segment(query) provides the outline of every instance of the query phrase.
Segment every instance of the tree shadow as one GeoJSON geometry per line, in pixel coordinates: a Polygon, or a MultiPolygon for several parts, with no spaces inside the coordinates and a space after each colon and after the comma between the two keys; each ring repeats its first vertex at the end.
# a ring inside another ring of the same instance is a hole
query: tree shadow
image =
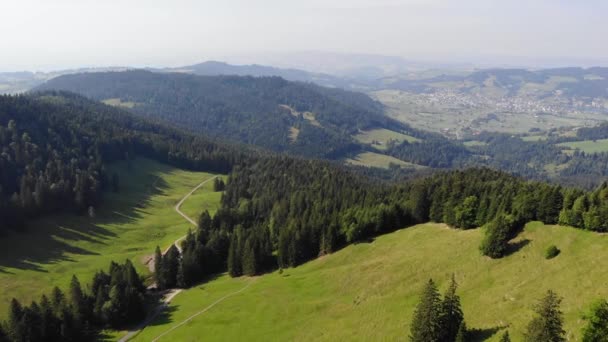
{"type": "Polygon", "coordinates": [[[152,197],[165,194],[168,184],[159,176],[163,171],[161,166],[137,173],[133,171],[129,178],[136,179],[143,183],[134,185],[130,191],[115,194],[110,192],[105,192],[102,203],[98,208],[94,218],[84,215],[65,213],[29,221],[23,231],[10,233],[0,238],[0,274],[11,274],[10,269],[31,270],[41,272],[47,272],[39,265],[77,261],[69,255],[99,255],[94,248],[82,248],[74,244],[78,241],[85,241],[92,245],[105,245],[113,243],[117,237],[116,233],[107,229],[103,225],[118,225],[132,223],[140,219],[145,214],[141,208],[146,208],[151,202],[152,197]]]}
{"type": "Polygon", "coordinates": [[[513,254],[517,252],[526,246],[532,241],[528,239],[523,239],[517,241],[508,243],[508,246],[506,251],[505,256],[508,256],[513,254]]]}
{"type": "Polygon", "coordinates": [[[498,332],[507,326],[495,326],[497,327],[485,328],[474,328],[469,330],[467,336],[467,341],[474,342],[480,342],[485,341],[492,337],[498,332]]]}
{"type": "Polygon", "coordinates": [[[179,309],[179,305],[172,304],[170,303],[169,305],[159,304],[163,306],[160,310],[162,311],[156,316],[156,318],[149,322],[150,323],[146,326],[158,326],[172,323],[173,321],[172,315],[179,309]]]}

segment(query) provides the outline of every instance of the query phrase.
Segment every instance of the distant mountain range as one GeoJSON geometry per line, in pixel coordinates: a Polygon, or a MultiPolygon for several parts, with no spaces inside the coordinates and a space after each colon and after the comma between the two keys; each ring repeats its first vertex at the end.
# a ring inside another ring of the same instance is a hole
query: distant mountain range
{"type": "Polygon", "coordinates": [[[263,75],[273,69],[257,66],[235,67],[214,63],[206,63],[185,69],[203,73],[240,72],[255,70],[258,77],[244,76],[202,76],[185,73],[166,73],[137,70],[122,72],[85,73],[59,76],[34,89],[37,90],[63,90],[82,94],[92,99],[128,109],[139,115],[167,122],[186,129],[222,139],[255,145],[281,152],[287,152],[303,156],[335,159],[360,150],[362,146],[352,137],[362,130],[385,128],[401,132],[410,132],[410,127],[384,115],[383,106],[366,95],[337,88],[322,87],[311,83],[288,81],[280,77],[263,75]]]}
{"type": "MultiPolygon", "coordinates": [[[[561,96],[570,97],[608,98],[608,68],[600,67],[582,68],[578,67],[530,70],[520,68],[514,69],[484,69],[478,70],[452,69],[406,69],[407,62],[388,58],[380,59],[377,67],[363,63],[371,59],[362,57],[360,62],[349,69],[345,69],[339,74],[332,74],[254,64],[246,65],[236,65],[218,61],[209,61],[187,66],[171,68],[147,68],[146,70],[163,73],[186,73],[205,76],[232,75],[261,77],[266,76],[277,76],[286,80],[313,83],[323,86],[362,91],[371,91],[387,89],[393,89],[416,93],[431,93],[439,89],[447,88],[460,92],[468,93],[486,87],[493,87],[499,90],[498,94],[505,96],[515,95],[527,84],[545,85],[537,96],[552,95],[554,91],[560,91],[561,96]]],[[[123,71],[133,68],[125,67],[109,67],[105,68],[84,68],[44,73],[20,72],[0,73],[0,93],[17,93],[26,91],[58,76],[69,74],[110,71],[123,71]]],[[[336,60],[328,60],[327,63],[336,64],[336,60]]]]}

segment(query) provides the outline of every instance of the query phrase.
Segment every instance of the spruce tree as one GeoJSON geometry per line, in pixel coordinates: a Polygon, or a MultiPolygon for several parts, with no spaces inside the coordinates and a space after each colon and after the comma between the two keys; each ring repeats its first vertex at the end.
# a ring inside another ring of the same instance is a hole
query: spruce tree
{"type": "Polygon", "coordinates": [[[564,336],[565,332],[562,327],[563,323],[562,313],[560,310],[561,299],[553,291],[549,290],[545,296],[540,301],[535,308],[536,316],[528,325],[524,338],[525,342],[536,342],[540,341],[547,342],[559,342],[566,341],[564,336]]]}
{"type": "Polygon", "coordinates": [[[250,237],[245,243],[243,254],[243,259],[242,263],[243,267],[243,274],[250,276],[253,276],[257,274],[257,263],[255,250],[252,242],[250,237]]]}
{"type": "Polygon", "coordinates": [[[159,246],[157,246],[155,251],[154,258],[153,263],[154,261],[154,269],[156,282],[159,289],[164,289],[165,285],[164,273],[163,262],[163,257],[160,250],[159,246]]]}
{"type": "Polygon", "coordinates": [[[455,338],[454,341],[457,342],[466,342],[468,337],[468,333],[465,321],[462,321],[459,328],[455,338]]]}
{"type": "Polygon", "coordinates": [[[86,319],[86,301],[79,281],[74,274],[70,283],[70,302],[72,306],[73,310],[73,315],[76,320],[81,322],[86,319]]]}
{"type": "Polygon", "coordinates": [[[586,318],[588,322],[583,331],[583,335],[582,342],[608,342],[608,301],[602,299],[602,301],[595,303],[592,308],[590,314],[586,318]]]}
{"type": "Polygon", "coordinates": [[[7,324],[7,334],[11,340],[18,341],[24,340],[24,332],[25,328],[23,325],[22,319],[24,314],[24,310],[18,299],[12,298],[9,309],[9,314],[7,324]]]}
{"type": "Polygon", "coordinates": [[[461,324],[464,320],[459,297],[456,293],[457,285],[454,274],[452,274],[451,282],[444,296],[441,306],[441,316],[440,320],[442,335],[441,337],[443,341],[453,341],[456,337],[460,328],[461,324]]]}
{"type": "Polygon", "coordinates": [[[180,253],[176,246],[172,245],[167,252],[163,258],[163,277],[165,277],[165,288],[174,288],[177,284],[177,279],[180,263],[180,253]]]}
{"type": "Polygon", "coordinates": [[[441,302],[439,293],[435,284],[431,278],[427,283],[422,293],[421,299],[415,310],[410,331],[410,337],[413,342],[433,342],[440,341],[441,335],[441,325],[440,321],[441,307],[441,302]]]}

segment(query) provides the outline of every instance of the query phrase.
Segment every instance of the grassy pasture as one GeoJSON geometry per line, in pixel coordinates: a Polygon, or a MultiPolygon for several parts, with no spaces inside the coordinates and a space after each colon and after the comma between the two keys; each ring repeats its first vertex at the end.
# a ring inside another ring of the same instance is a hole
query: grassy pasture
{"type": "Polygon", "coordinates": [[[383,150],[387,149],[387,143],[392,140],[398,143],[405,141],[407,141],[411,143],[420,141],[420,139],[404,134],[393,131],[386,129],[371,129],[373,130],[363,131],[353,137],[360,142],[365,144],[369,144],[378,149],[383,150]]]}
{"type": "Polygon", "coordinates": [[[378,237],[372,242],[356,244],[298,267],[251,278],[245,277],[233,279],[225,275],[177,295],[167,312],[137,337],[135,341],[149,341],[175,327],[158,341],[194,341],[201,337],[211,341],[259,340],[385,341],[407,341],[413,312],[423,285],[430,278],[434,278],[442,292],[446,289],[451,273],[455,274],[468,327],[479,329],[473,340],[496,341],[507,326],[513,341],[520,341],[526,325],[533,315],[532,306],[550,288],[563,297],[562,308],[569,341],[580,341],[580,332],[584,322],[582,316],[594,300],[608,297],[608,268],[605,261],[608,257],[608,236],[566,227],[548,226],[535,222],[527,225],[525,230],[513,243],[513,253],[502,259],[494,260],[481,256],[478,248],[484,232],[480,229],[463,231],[451,229],[439,224],[423,224],[378,237]],[[549,245],[556,245],[562,252],[555,258],[547,261],[543,255],[549,245]],[[244,290],[208,308],[211,303],[244,288],[244,290]],[[205,308],[209,309],[181,326],[176,326],[205,308]]]}
{"type": "Polygon", "coordinates": [[[558,144],[558,146],[562,146],[569,147],[573,149],[578,149],[586,153],[595,153],[608,152],[608,139],[595,140],[595,141],[591,140],[572,142],[567,142],[558,144]]]}
{"type": "Polygon", "coordinates": [[[109,98],[111,99],[106,99],[102,101],[104,104],[116,107],[130,108],[134,108],[137,104],[136,102],[128,101],[123,101],[119,98],[109,98]]]}
{"type": "MultiPolygon", "coordinates": [[[[185,171],[144,159],[134,160],[130,169],[124,162],[111,166],[110,172],[118,172],[120,179],[120,193],[105,193],[104,204],[97,210],[95,218],[66,214],[38,220],[30,224],[30,232],[10,235],[0,238],[0,318],[5,317],[9,302],[13,296],[26,303],[57,286],[66,289],[74,273],[84,282],[89,280],[94,272],[100,269],[107,269],[110,261],[123,261],[128,258],[132,260],[139,273],[147,274],[148,270],[143,263],[159,244],[163,249],[185,234],[191,225],[174,211],[175,204],[195,186],[213,175],[206,173],[185,171]]],[[[212,182],[209,182],[190,197],[182,206],[182,212],[196,218],[203,208],[214,212],[219,205],[220,193],[212,192],[212,182]]]]}
{"type": "Polygon", "coordinates": [[[388,169],[391,164],[395,164],[405,168],[424,168],[424,166],[419,165],[403,161],[394,157],[372,152],[363,152],[352,158],[346,159],[344,163],[360,166],[375,167],[380,168],[384,168],[388,169]]]}

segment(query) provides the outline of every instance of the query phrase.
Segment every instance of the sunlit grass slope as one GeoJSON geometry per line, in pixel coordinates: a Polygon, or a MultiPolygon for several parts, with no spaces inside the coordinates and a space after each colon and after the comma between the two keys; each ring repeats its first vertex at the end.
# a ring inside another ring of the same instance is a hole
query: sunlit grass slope
{"type": "Polygon", "coordinates": [[[476,334],[476,340],[497,340],[503,328],[507,326],[514,341],[521,340],[524,328],[532,316],[532,305],[550,288],[564,298],[562,308],[570,340],[578,340],[584,322],[581,317],[595,299],[608,297],[608,236],[569,228],[530,223],[517,240],[518,250],[503,259],[494,260],[481,256],[478,247],[483,235],[483,230],[453,230],[437,224],[424,224],[378,237],[374,242],[354,245],[296,268],[256,277],[232,279],[224,275],[217,279],[179,294],[171,305],[169,312],[137,336],[137,341],[149,341],[171,329],[217,300],[252,283],[242,292],[227,298],[190,321],[163,336],[159,341],[221,340],[225,341],[252,340],[270,341],[299,340],[352,341],[407,340],[413,311],[424,283],[432,277],[444,292],[452,272],[460,284],[459,291],[468,326],[482,330],[476,334]],[[563,252],[551,261],[544,258],[545,249],[553,243],[563,252]]]}
{"type": "MultiPolygon", "coordinates": [[[[112,166],[109,173],[118,172],[120,180],[120,193],[105,193],[103,205],[97,210],[95,218],[66,214],[32,222],[29,232],[0,237],[0,317],[5,317],[8,304],[13,296],[26,303],[57,286],[66,289],[73,274],[77,275],[82,282],[88,282],[94,272],[101,269],[106,269],[112,260],[122,262],[127,258],[132,259],[139,272],[147,275],[148,271],[143,263],[148,255],[153,254],[155,246],[167,247],[176,239],[185,234],[191,225],[174,211],[175,204],[194,187],[214,175],[206,173],[185,171],[144,159],[137,159],[129,166],[123,162],[112,166]]],[[[218,208],[221,193],[212,191],[212,182],[208,182],[184,203],[182,210],[192,217],[197,217],[203,207],[213,212],[218,208]]]]}

